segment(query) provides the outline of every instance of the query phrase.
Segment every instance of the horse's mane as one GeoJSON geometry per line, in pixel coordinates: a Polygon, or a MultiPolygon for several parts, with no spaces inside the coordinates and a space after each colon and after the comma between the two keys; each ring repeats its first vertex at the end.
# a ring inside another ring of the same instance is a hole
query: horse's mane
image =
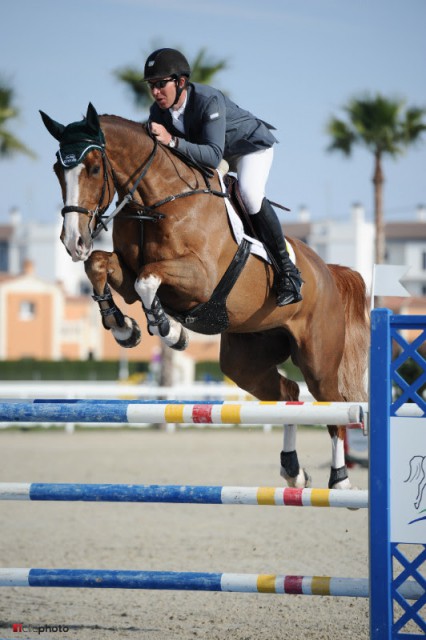
{"type": "MultiPolygon", "coordinates": [[[[133,129],[137,128],[137,131],[143,133],[146,137],[152,138],[147,127],[147,121],[141,122],[137,122],[120,116],[109,114],[103,114],[99,116],[101,124],[110,124],[115,126],[133,129]]],[[[215,172],[210,168],[196,162],[185,156],[176,149],[170,149],[161,145],[159,145],[166,154],[176,157],[185,166],[191,169],[195,169],[201,173],[205,178],[209,179],[215,177],[215,172]]]]}
{"type": "Polygon", "coordinates": [[[141,130],[146,131],[146,126],[147,122],[139,122],[128,119],[121,116],[110,114],[103,114],[99,116],[102,122],[133,127],[135,126],[143,129],[141,130]]]}

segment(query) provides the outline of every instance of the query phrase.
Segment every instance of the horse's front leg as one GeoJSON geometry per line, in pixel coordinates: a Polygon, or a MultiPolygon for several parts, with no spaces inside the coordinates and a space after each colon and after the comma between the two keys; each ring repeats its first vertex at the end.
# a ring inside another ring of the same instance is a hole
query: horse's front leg
{"type": "Polygon", "coordinates": [[[141,330],[134,319],[124,315],[115,303],[108,283],[123,296],[127,303],[135,302],[136,298],[129,285],[133,279],[120,262],[116,254],[103,251],[94,251],[85,263],[85,271],[93,287],[93,299],[98,303],[104,328],[111,331],[116,341],[120,346],[128,348],[137,346],[141,339],[141,330]]]}
{"type": "Polygon", "coordinates": [[[151,273],[149,275],[138,278],[135,283],[135,289],[142,301],[143,308],[147,317],[148,331],[151,335],[158,335],[167,346],[180,351],[186,349],[189,341],[188,334],[184,327],[178,322],[166,314],[157,295],[157,291],[162,281],[159,276],[151,273]]]}

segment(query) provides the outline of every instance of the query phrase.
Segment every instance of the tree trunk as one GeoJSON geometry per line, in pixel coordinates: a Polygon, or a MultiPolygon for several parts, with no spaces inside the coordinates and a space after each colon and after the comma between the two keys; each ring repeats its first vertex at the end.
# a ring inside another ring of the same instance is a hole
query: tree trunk
{"type": "Polygon", "coordinates": [[[374,205],[375,227],[375,264],[384,264],[386,251],[385,246],[384,213],[383,215],[383,189],[384,179],[381,164],[381,154],[378,150],[375,155],[375,169],[373,178],[374,190],[374,205]]]}
{"type": "MultiPolygon", "coordinates": [[[[385,235],[384,226],[383,203],[383,189],[384,179],[381,164],[381,156],[380,152],[376,152],[375,157],[375,167],[373,179],[374,189],[374,206],[375,228],[375,264],[383,264],[385,260],[385,235]]],[[[383,307],[384,304],[382,296],[375,296],[375,300],[373,301],[374,307],[379,308],[383,307]]]]}

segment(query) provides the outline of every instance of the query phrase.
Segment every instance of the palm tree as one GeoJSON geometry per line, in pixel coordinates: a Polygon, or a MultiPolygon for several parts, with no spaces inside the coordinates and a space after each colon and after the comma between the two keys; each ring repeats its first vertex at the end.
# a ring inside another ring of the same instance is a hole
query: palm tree
{"type": "MultiPolygon", "coordinates": [[[[147,111],[153,101],[149,87],[146,83],[141,81],[144,75],[143,68],[128,66],[117,70],[113,72],[117,79],[125,83],[130,90],[135,106],[143,110],[147,111]]],[[[198,82],[204,84],[209,84],[218,72],[224,70],[227,66],[226,60],[213,60],[207,56],[206,48],[202,48],[198,53],[190,64],[191,68],[191,81],[198,82]]],[[[165,346],[163,342],[161,344],[161,364],[159,380],[160,386],[171,386],[173,378],[173,358],[174,354],[173,350],[165,346]]],[[[146,60],[150,52],[145,57],[146,60]]],[[[158,48],[154,46],[153,49],[158,48]]]]}
{"type": "Polygon", "coordinates": [[[17,153],[22,153],[34,158],[35,154],[8,130],[9,121],[19,115],[19,111],[14,105],[14,96],[13,89],[3,81],[0,84],[0,158],[10,157],[17,153]]]}
{"type": "Polygon", "coordinates": [[[399,156],[409,147],[419,141],[426,128],[426,124],[423,119],[426,114],[426,109],[412,106],[406,109],[404,100],[386,98],[379,94],[374,97],[367,94],[358,98],[351,99],[343,109],[347,116],[347,121],[332,117],[327,124],[327,131],[333,140],[327,150],[332,151],[339,150],[349,157],[354,146],[358,145],[366,147],[374,155],[374,171],[372,180],[374,187],[374,210],[376,237],[375,242],[375,261],[377,265],[383,263],[385,258],[385,242],[383,208],[383,191],[384,177],[382,163],[384,154],[393,157],[399,156]]]}

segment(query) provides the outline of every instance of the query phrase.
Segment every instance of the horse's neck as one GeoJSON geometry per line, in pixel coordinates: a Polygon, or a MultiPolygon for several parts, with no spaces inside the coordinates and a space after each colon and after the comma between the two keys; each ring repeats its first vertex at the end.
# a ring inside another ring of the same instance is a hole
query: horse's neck
{"type": "MultiPolygon", "coordinates": [[[[146,166],[154,149],[152,140],[147,134],[142,125],[122,119],[104,116],[105,120],[102,124],[107,142],[107,153],[119,183],[124,192],[131,189],[146,166]]],[[[151,164],[138,187],[138,191],[144,203],[149,204],[170,195],[175,195],[188,189],[194,189],[204,181],[179,158],[159,146],[155,152],[155,156],[151,164]]]]}

